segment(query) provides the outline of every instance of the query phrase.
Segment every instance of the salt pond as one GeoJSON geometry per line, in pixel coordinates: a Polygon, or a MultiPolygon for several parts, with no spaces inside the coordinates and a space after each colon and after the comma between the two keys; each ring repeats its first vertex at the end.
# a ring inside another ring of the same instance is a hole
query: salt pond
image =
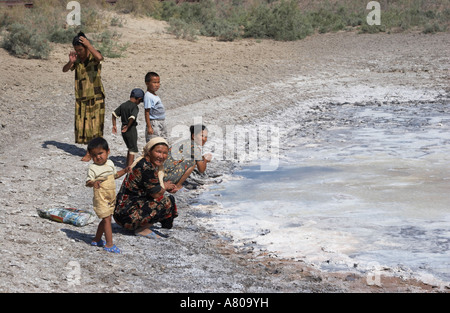
{"type": "MultiPolygon", "coordinates": [[[[450,109],[448,104],[421,104],[374,105],[366,106],[342,105],[329,107],[332,122],[315,134],[314,138],[297,136],[281,142],[289,142],[291,148],[282,154],[277,171],[262,171],[257,163],[245,166],[228,181],[212,187],[200,197],[197,207],[204,217],[203,222],[239,244],[250,245],[255,249],[265,249],[281,257],[301,259],[316,265],[325,270],[354,270],[367,271],[376,267],[388,269],[390,273],[412,274],[426,281],[439,281],[447,286],[450,281],[450,109]],[[211,202],[219,205],[221,209],[212,211],[211,202]]],[[[289,125],[290,133],[296,125],[289,125]]]]}

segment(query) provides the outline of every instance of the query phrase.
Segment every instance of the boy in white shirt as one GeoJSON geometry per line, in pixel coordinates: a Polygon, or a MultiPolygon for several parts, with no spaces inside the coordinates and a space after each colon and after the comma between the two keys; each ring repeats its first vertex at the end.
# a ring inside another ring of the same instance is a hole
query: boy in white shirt
{"type": "Polygon", "coordinates": [[[147,91],[144,96],[144,103],[146,127],[145,135],[147,143],[151,138],[156,137],[162,137],[168,140],[168,133],[165,118],[166,117],[164,105],[162,103],[160,98],[156,95],[156,91],[160,88],[160,77],[157,73],[153,72],[148,72],[145,77],[145,83],[147,87],[147,91]]]}

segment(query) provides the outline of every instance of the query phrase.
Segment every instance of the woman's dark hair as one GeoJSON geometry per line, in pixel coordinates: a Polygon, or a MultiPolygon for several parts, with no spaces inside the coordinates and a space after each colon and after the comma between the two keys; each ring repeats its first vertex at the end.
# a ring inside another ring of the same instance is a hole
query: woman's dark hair
{"type": "Polygon", "coordinates": [[[192,136],[196,135],[201,132],[205,130],[207,130],[206,126],[202,124],[198,124],[194,125],[190,126],[191,139],[192,137],[192,136]]]}
{"type": "Polygon", "coordinates": [[[77,36],[74,37],[72,42],[73,46],[80,46],[80,45],[84,47],[84,45],[79,41],[80,37],[84,37],[87,38],[85,34],[83,32],[79,32],[77,35],[77,36]]]}
{"type": "Polygon", "coordinates": [[[107,142],[104,138],[100,137],[97,137],[93,139],[88,143],[87,150],[90,152],[92,149],[99,148],[99,147],[107,151],[109,150],[109,146],[107,142]]]}

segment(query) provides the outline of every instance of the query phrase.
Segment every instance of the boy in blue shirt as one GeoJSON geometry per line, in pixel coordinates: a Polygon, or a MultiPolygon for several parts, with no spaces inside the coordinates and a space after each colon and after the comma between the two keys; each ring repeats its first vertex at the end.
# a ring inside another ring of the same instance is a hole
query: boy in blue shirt
{"type": "Polygon", "coordinates": [[[168,140],[168,134],[167,127],[165,121],[165,109],[162,103],[160,98],[156,95],[156,91],[160,88],[160,78],[158,74],[154,72],[148,72],[145,77],[145,83],[147,87],[147,91],[145,94],[144,99],[145,119],[147,128],[145,132],[146,142],[150,141],[151,138],[156,137],[162,137],[168,140]]]}

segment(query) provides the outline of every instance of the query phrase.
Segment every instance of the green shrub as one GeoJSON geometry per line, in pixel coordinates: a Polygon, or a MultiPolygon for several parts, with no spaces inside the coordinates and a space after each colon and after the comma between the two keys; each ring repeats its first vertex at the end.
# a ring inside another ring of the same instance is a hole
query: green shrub
{"type": "Polygon", "coordinates": [[[433,23],[432,23],[425,25],[424,30],[423,28],[423,33],[427,34],[430,33],[434,33],[438,32],[445,31],[444,27],[439,24],[440,23],[435,22],[433,23]]]}
{"type": "Polygon", "coordinates": [[[163,1],[159,7],[153,12],[152,16],[155,18],[162,20],[168,21],[172,18],[179,18],[179,14],[178,13],[180,10],[178,5],[173,1],[163,1]]]}
{"type": "Polygon", "coordinates": [[[447,8],[449,0],[435,0],[431,2],[422,0],[400,0],[396,1],[380,0],[382,25],[368,25],[366,19],[370,11],[366,9],[367,1],[359,0],[333,1],[326,0],[310,2],[295,0],[229,0],[223,1],[201,0],[197,3],[184,2],[176,5],[175,1],[166,1],[162,2],[157,13],[157,17],[166,20],[175,18],[184,22],[182,28],[186,28],[190,25],[199,30],[202,35],[217,37],[220,40],[233,40],[240,37],[267,38],[278,40],[294,40],[301,39],[315,32],[323,33],[356,28],[363,33],[374,33],[395,30],[421,29],[425,32],[447,31],[450,15],[450,9],[447,8]],[[299,4],[303,5],[300,11],[299,4]]]}
{"type": "Polygon", "coordinates": [[[203,26],[201,30],[201,34],[207,36],[217,37],[218,41],[232,41],[240,37],[241,34],[239,25],[230,21],[223,19],[214,18],[214,19],[207,21],[203,26]]]}
{"type": "MultiPolygon", "coordinates": [[[[368,25],[366,19],[369,12],[366,8],[368,1],[358,0],[332,1],[328,0],[314,1],[286,0],[199,0],[199,2],[183,2],[178,4],[174,1],[144,0],[118,1],[116,5],[108,8],[124,13],[149,16],[168,21],[169,25],[168,31],[172,33],[178,38],[194,41],[198,35],[211,36],[223,41],[231,41],[242,37],[267,38],[278,40],[299,40],[315,32],[323,33],[355,28],[362,33],[371,33],[397,31],[404,31],[409,29],[420,30],[425,33],[434,33],[448,30],[450,15],[448,0],[435,0],[431,1],[419,0],[380,0],[381,8],[381,25],[368,25]]],[[[120,57],[128,46],[117,44],[118,34],[107,30],[108,26],[121,26],[121,21],[117,18],[107,18],[99,12],[106,7],[105,1],[81,0],[81,27],[67,27],[65,20],[68,12],[66,8],[67,0],[34,0],[34,9],[26,9],[20,6],[10,9],[0,5],[0,28],[6,31],[1,45],[12,54],[22,57],[39,58],[47,58],[51,49],[47,42],[70,43],[74,35],[81,29],[87,33],[96,33],[102,53],[108,57],[120,57]]]]}
{"type": "Polygon", "coordinates": [[[309,13],[311,24],[314,29],[318,29],[319,33],[323,33],[341,30],[348,24],[345,21],[346,13],[344,9],[340,7],[337,12],[329,9],[321,8],[317,11],[309,13]]]}
{"type": "Polygon", "coordinates": [[[11,13],[11,12],[6,11],[2,11],[1,13],[0,11],[0,28],[4,28],[8,27],[8,26],[13,24],[15,19],[14,18],[11,13]]]}
{"type": "Polygon", "coordinates": [[[54,27],[49,31],[48,38],[51,42],[58,43],[71,43],[73,38],[81,29],[80,27],[76,26],[64,28],[65,27],[60,27],[56,25],[54,25],[54,27]]]}
{"type": "Polygon", "coordinates": [[[266,6],[258,6],[251,9],[246,19],[245,26],[244,24],[245,30],[244,35],[245,37],[264,38],[268,38],[273,19],[270,8],[266,6]]]}
{"type": "Polygon", "coordinates": [[[263,38],[272,38],[276,40],[294,40],[301,39],[309,35],[313,32],[313,27],[305,15],[299,9],[295,0],[285,1],[283,0],[271,6],[256,6],[250,11],[246,19],[244,35],[246,37],[263,38]]]}
{"type": "Polygon", "coordinates": [[[178,18],[171,18],[169,21],[169,26],[167,30],[170,33],[176,36],[176,38],[181,38],[186,40],[193,41],[197,40],[197,36],[199,32],[199,30],[192,24],[190,24],[178,18]]]}
{"type": "Polygon", "coordinates": [[[178,10],[174,11],[175,15],[173,17],[181,19],[187,23],[192,24],[205,25],[209,21],[214,19],[217,15],[217,7],[214,0],[200,0],[200,2],[191,3],[187,2],[184,2],[178,5],[178,10]]]}
{"type": "Polygon", "coordinates": [[[115,16],[111,18],[110,25],[112,26],[119,27],[123,27],[124,23],[127,23],[125,22],[127,21],[122,18],[115,16]]]}
{"type": "Polygon", "coordinates": [[[116,32],[111,32],[110,30],[106,30],[101,33],[94,35],[94,41],[96,41],[95,45],[97,50],[101,52],[103,56],[111,58],[118,58],[122,57],[129,45],[127,44],[119,44],[118,39],[122,36],[116,32]]]}
{"type": "Polygon", "coordinates": [[[81,6],[81,26],[84,32],[88,33],[95,32],[99,32],[105,30],[110,23],[110,20],[99,14],[98,8],[94,7],[85,6],[81,6]]]}
{"type": "Polygon", "coordinates": [[[365,23],[360,27],[359,32],[360,33],[365,33],[372,34],[386,31],[386,27],[383,25],[370,25],[366,23],[365,23]]]}
{"type": "Polygon", "coordinates": [[[9,32],[4,39],[2,43],[2,47],[10,53],[15,56],[19,57],[28,58],[47,59],[51,50],[48,41],[43,34],[38,33],[36,30],[19,23],[15,23],[10,26],[9,32]]]}
{"type": "MultiPolygon", "coordinates": [[[[88,6],[87,0],[81,7],[81,26],[68,26],[66,23],[66,17],[68,13],[66,9],[66,2],[61,0],[45,1],[35,1],[35,6],[31,9],[27,9],[23,7],[18,7],[11,9],[0,7],[0,25],[7,30],[1,46],[15,56],[33,58],[48,58],[51,48],[48,42],[63,43],[71,43],[73,38],[82,28],[85,33],[102,31],[108,24],[109,20],[99,15],[97,6],[88,6]]],[[[104,45],[106,51],[112,55],[118,55],[124,48],[107,42],[104,45]]]]}

